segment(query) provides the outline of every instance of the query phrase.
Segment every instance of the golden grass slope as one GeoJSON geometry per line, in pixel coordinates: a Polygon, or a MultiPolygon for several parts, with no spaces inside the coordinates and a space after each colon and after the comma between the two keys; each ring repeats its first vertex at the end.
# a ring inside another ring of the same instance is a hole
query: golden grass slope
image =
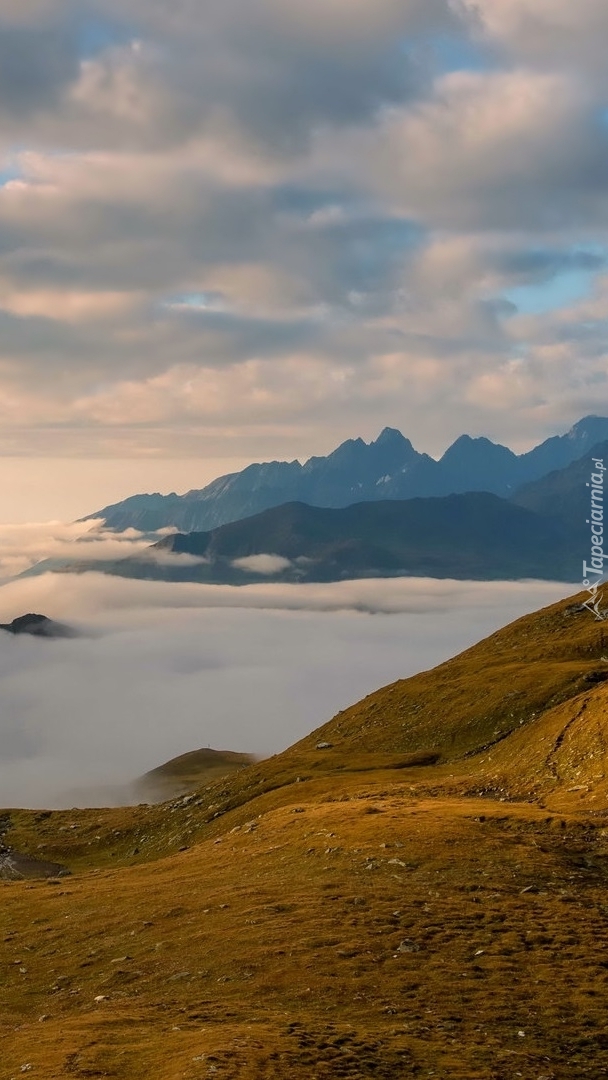
{"type": "Polygon", "coordinates": [[[212,1077],[232,1080],[433,1077],[443,1080],[572,1080],[608,1076],[608,795],[604,736],[608,688],[603,682],[606,628],[572,600],[519,621],[439,668],[373,694],[286,752],[162,806],[52,814],[11,812],[7,841],[20,849],[71,865],[73,877],[42,882],[16,882],[0,886],[0,1080],[27,1074],[45,1080],[105,1076],[131,1080],[201,1080],[212,1077]]]}
{"type": "Polygon", "coordinates": [[[210,748],[205,748],[183,754],[152,770],[141,777],[136,783],[136,794],[140,794],[142,801],[159,801],[166,800],[186,793],[254,763],[255,759],[253,755],[228,751],[217,751],[210,748]]]}

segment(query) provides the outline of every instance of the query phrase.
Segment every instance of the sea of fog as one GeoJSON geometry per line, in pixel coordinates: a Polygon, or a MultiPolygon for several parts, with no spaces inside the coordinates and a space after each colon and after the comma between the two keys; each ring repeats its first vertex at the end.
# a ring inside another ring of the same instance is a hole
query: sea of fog
{"type": "Polygon", "coordinates": [[[280,751],[371,690],[439,663],[515,618],[566,596],[574,590],[558,583],[486,583],[409,579],[344,582],[339,584],[293,586],[264,583],[243,588],[130,581],[89,573],[80,575],[51,574],[12,582],[0,587],[0,622],[32,610],[78,625],[86,636],[71,640],[43,640],[0,634],[0,806],[56,807],[105,804],[114,798],[113,790],[178,754],[202,747],[247,751],[264,756],[280,751]]]}

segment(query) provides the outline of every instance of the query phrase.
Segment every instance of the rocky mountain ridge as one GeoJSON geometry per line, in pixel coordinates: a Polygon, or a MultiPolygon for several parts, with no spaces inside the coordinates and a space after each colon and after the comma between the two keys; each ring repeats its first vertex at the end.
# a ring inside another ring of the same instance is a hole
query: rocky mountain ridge
{"type": "Polygon", "coordinates": [[[252,464],[240,472],[219,477],[203,489],[190,491],[183,495],[139,494],[103,508],[83,520],[103,518],[109,528],[121,531],[132,527],[148,533],[171,526],[182,532],[206,531],[292,501],[327,508],[341,508],[359,502],[446,496],[480,490],[508,498],[516,489],[578,459],[599,442],[608,439],[608,418],[589,416],[577,422],[566,435],[552,437],[522,456],[485,438],[459,437],[438,461],[417,451],[397,429],[387,428],[369,445],[359,438],[346,441],[326,457],[312,457],[303,465],[299,461],[252,464]]]}

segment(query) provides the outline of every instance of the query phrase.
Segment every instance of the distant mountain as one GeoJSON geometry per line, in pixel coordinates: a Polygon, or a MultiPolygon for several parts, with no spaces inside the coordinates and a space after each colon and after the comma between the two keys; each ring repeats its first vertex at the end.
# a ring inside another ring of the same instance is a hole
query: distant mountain
{"type": "Polygon", "coordinates": [[[369,446],[362,439],[348,440],[326,457],[311,457],[303,466],[299,461],[252,464],[240,472],[220,477],[203,489],[180,495],[140,494],[104,508],[84,519],[103,518],[110,529],[122,530],[133,527],[147,533],[173,526],[183,532],[207,531],[295,500],[319,507],[340,508],[357,503],[448,495],[483,490],[506,498],[522,485],[570,464],[599,442],[608,439],[608,418],[590,416],[578,422],[566,435],[553,437],[522,456],[487,439],[460,436],[439,461],[418,452],[398,430],[387,428],[369,446]]]}
{"type": "Polygon", "coordinates": [[[15,618],[10,624],[0,624],[0,629],[14,635],[25,635],[48,638],[64,638],[77,636],[77,632],[71,627],[54,621],[43,615],[32,613],[15,618]]]}
{"type": "Polygon", "coordinates": [[[536,578],[575,581],[578,569],[567,527],[486,492],[434,498],[361,503],[338,509],[319,508],[292,502],[210,531],[171,535],[153,546],[144,555],[109,563],[81,563],[72,566],[75,571],[96,570],[127,577],[159,580],[238,584],[267,580],[295,582],[328,581],[366,577],[419,576],[483,580],[536,578]]]}
{"type": "Polygon", "coordinates": [[[511,502],[542,516],[547,520],[554,520],[570,532],[582,560],[588,553],[590,528],[587,523],[590,507],[590,493],[586,485],[590,479],[592,458],[602,458],[608,467],[608,439],[590,448],[585,456],[563,468],[552,472],[540,479],[521,487],[511,498],[511,502]]]}
{"type": "Polygon", "coordinates": [[[574,425],[567,434],[550,438],[520,458],[522,473],[519,480],[520,484],[531,482],[555,470],[564,468],[574,461],[592,453],[595,446],[608,440],[608,419],[596,416],[588,416],[574,425]]]}

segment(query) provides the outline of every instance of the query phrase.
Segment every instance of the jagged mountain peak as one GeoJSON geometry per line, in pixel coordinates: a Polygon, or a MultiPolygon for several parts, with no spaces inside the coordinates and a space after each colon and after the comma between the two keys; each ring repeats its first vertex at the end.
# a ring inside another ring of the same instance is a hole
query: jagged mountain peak
{"type": "Polygon", "coordinates": [[[441,459],[442,463],[451,462],[457,459],[468,459],[479,456],[481,451],[484,456],[489,453],[495,458],[501,457],[515,460],[516,456],[509,448],[493,442],[485,436],[474,437],[467,434],[462,434],[448,447],[441,459]]]}
{"type": "Polygon", "coordinates": [[[576,422],[567,433],[566,438],[587,443],[591,445],[608,438],[608,418],[601,417],[596,415],[589,415],[576,422]]]}
{"type": "MultiPolygon", "coordinates": [[[[361,437],[345,440],[335,450],[329,454],[325,460],[332,461],[357,454],[364,453],[369,448],[361,437]]],[[[312,460],[320,461],[324,459],[317,458],[312,460]]]]}
{"type": "Polygon", "coordinates": [[[297,501],[320,507],[339,508],[361,501],[434,497],[481,490],[505,497],[523,485],[570,464],[595,445],[608,438],[608,418],[587,416],[574,425],[567,435],[554,436],[526,454],[517,456],[508,448],[485,437],[459,436],[439,461],[419,452],[398,429],[386,426],[369,445],[361,437],[346,440],[327,456],[310,457],[303,466],[296,460],[252,464],[237,473],[220,477],[201,489],[183,496],[139,495],[103,509],[88,517],[105,519],[107,527],[120,530],[135,527],[146,533],[171,526],[183,532],[204,531],[257,514],[274,506],[297,501]]]}
{"type": "Polygon", "coordinates": [[[377,438],[371,445],[378,446],[402,446],[405,444],[412,448],[412,442],[404,436],[398,429],[386,426],[382,430],[377,438]]]}

